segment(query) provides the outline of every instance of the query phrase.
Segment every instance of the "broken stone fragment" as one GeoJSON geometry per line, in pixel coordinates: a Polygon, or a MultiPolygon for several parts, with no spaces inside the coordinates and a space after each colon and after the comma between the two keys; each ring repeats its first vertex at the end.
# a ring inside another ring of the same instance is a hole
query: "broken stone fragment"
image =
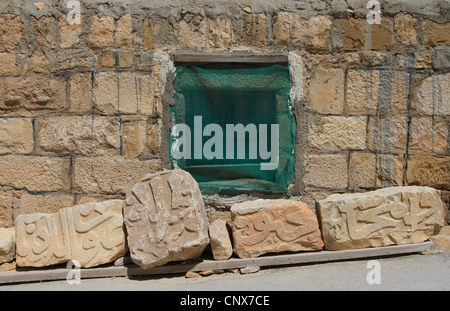
{"type": "Polygon", "coordinates": [[[444,225],[444,206],[441,200],[439,191],[429,187],[408,186],[410,187],[393,187],[381,189],[372,192],[348,194],[333,194],[326,199],[316,202],[322,226],[322,231],[326,250],[341,250],[385,246],[394,244],[399,245],[423,242],[427,240],[444,225]]]}
{"type": "Polygon", "coordinates": [[[233,250],[231,241],[227,227],[227,223],[221,219],[216,219],[209,227],[209,233],[211,241],[211,249],[215,260],[227,260],[232,256],[233,250]]]}
{"type": "Polygon", "coordinates": [[[305,251],[313,251],[322,249],[323,245],[317,219],[313,212],[309,210],[305,203],[297,201],[280,199],[278,200],[259,200],[248,202],[234,204],[231,209],[232,226],[234,245],[234,252],[241,258],[253,258],[268,253],[274,253],[288,251],[292,252],[305,251]]]}
{"type": "Polygon", "coordinates": [[[4,263],[7,263],[13,261],[15,257],[15,228],[0,228],[0,265],[4,263]]]}
{"type": "Polygon", "coordinates": [[[127,252],[123,222],[122,210],[123,200],[110,200],[102,202],[92,202],[61,209],[57,212],[52,214],[39,213],[19,215],[16,220],[16,261],[18,266],[43,267],[77,260],[82,268],[92,267],[111,262],[127,252]]]}
{"type": "Polygon", "coordinates": [[[450,252],[450,226],[446,226],[441,229],[441,230],[438,235],[431,237],[431,241],[433,241],[437,250],[445,251],[446,252],[450,252]]]}
{"type": "Polygon", "coordinates": [[[131,257],[134,263],[145,269],[162,265],[169,262],[193,259],[200,256],[209,243],[208,230],[208,220],[201,193],[197,183],[188,172],[177,169],[169,171],[164,171],[148,175],[135,185],[133,189],[128,193],[124,210],[124,219],[128,235],[128,242],[131,257]]]}

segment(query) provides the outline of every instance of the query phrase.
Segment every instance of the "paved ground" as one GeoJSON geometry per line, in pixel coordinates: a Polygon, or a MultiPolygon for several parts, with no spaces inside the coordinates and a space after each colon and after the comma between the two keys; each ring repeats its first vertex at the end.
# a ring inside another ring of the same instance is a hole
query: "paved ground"
{"type": "Polygon", "coordinates": [[[138,279],[120,278],[98,279],[81,279],[81,284],[70,285],[65,281],[0,286],[0,291],[31,290],[79,290],[84,291],[107,290],[139,291],[143,290],[162,291],[180,290],[199,291],[205,290],[224,291],[247,290],[251,291],[258,290],[267,291],[290,290],[439,290],[450,291],[450,253],[445,253],[433,255],[411,255],[378,259],[380,275],[380,284],[368,285],[367,276],[373,276],[376,271],[376,266],[367,268],[368,260],[360,260],[288,267],[262,269],[259,273],[242,275],[238,273],[228,273],[192,279],[187,279],[183,276],[162,276],[138,279]]]}

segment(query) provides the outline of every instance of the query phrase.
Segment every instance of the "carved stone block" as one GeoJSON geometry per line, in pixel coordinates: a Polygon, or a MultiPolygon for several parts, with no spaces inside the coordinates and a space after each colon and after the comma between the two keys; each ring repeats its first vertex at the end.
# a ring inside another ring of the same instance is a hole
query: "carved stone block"
{"type": "Polygon", "coordinates": [[[411,187],[394,187],[381,189],[372,192],[348,194],[333,194],[326,199],[317,202],[318,211],[320,215],[325,248],[329,250],[341,250],[385,246],[394,244],[399,245],[424,242],[432,236],[434,232],[440,229],[444,224],[444,206],[441,200],[439,191],[428,187],[409,186],[411,187]]]}
{"type": "Polygon", "coordinates": [[[132,191],[128,193],[124,210],[124,218],[128,235],[128,243],[132,260],[141,267],[145,269],[164,264],[171,261],[187,260],[199,257],[209,243],[208,230],[208,220],[201,193],[197,183],[188,172],[178,170],[164,171],[148,175],[135,185],[132,191]]]}
{"type": "Polygon", "coordinates": [[[123,200],[112,200],[103,202],[94,202],[61,209],[57,212],[52,214],[35,213],[33,214],[19,215],[16,220],[16,261],[18,266],[26,266],[41,267],[63,263],[76,259],[84,269],[113,261],[127,252],[123,222],[122,210],[123,200]]]}
{"type": "Polygon", "coordinates": [[[241,258],[253,258],[266,253],[272,253],[288,251],[294,252],[301,251],[311,251],[323,249],[323,245],[317,219],[313,212],[309,210],[306,204],[302,202],[291,200],[281,200],[259,200],[248,202],[234,204],[231,208],[232,225],[234,245],[234,251],[241,258]]]}

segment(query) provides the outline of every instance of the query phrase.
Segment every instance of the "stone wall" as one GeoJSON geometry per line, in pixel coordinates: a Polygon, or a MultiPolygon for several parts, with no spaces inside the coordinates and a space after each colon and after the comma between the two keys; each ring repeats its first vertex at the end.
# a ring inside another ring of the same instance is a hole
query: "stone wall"
{"type": "Polygon", "coordinates": [[[296,153],[296,181],[290,188],[290,195],[301,196],[312,208],[315,201],[336,192],[366,191],[389,186],[406,185],[432,186],[443,191],[444,200],[448,200],[450,185],[449,121],[450,117],[450,47],[448,5],[445,1],[392,1],[381,5],[381,25],[369,25],[366,21],[366,1],[257,1],[245,0],[223,1],[173,1],[170,6],[166,1],[81,1],[81,23],[70,25],[67,21],[67,1],[28,2],[5,0],[0,6],[0,227],[11,227],[18,215],[34,212],[52,212],[77,203],[125,197],[125,193],[145,175],[169,167],[167,100],[164,95],[170,70],[170,56],[175,52],[219,53],[294,54],[300,59],[302,68],[297,77],[302,88],[294,104],[298,125],[296,153]]]}

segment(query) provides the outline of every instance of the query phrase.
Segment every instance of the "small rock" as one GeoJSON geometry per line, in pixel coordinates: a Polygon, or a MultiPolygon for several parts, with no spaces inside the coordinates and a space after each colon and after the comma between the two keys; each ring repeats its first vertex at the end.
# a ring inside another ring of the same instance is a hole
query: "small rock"
{"type": "Polygon", "coordinates": [[[450,226],[446,226],[444,227],[443,227],[438,235],[431,237],[431,241],[433,241],[437,250],[445,251],[446,252],[450,252],[450,226]]]}
{"type": "Polygon", "coordinates": [[[214,272],[213,270],[207,270],[199,272],[200,275],[205,276],[209,276],[215,273],[214,272]]]}
{"type": "Polygon", "coordinates": [[[215,260],[226,260],[230,258],[233,252],[232,244],[227,227],[227,225],[225,221],[221,219],[216,219],[209,227],[209,232],[211,243],[211,249],[215,260]]]}
{"type": "Polygon", "coordinates": [[[247,274],[256,273],[260,271],[260,267],[258,266],[251,266],[249,267],[241,268],[240,271],[241,274],[247,274]]]}
{"type": "Polygon", "coordinates": [[[252,8],[249,6],[245,6],[243,9],[244,12],[249,14],[252,13],[252,8]]]}
{"type": "Polygon", "coordinates": [[[196,278],[200,277],[200,274],[192,271],[188,271],[187,273],[186,271],[185,278],[196,278]]]}

